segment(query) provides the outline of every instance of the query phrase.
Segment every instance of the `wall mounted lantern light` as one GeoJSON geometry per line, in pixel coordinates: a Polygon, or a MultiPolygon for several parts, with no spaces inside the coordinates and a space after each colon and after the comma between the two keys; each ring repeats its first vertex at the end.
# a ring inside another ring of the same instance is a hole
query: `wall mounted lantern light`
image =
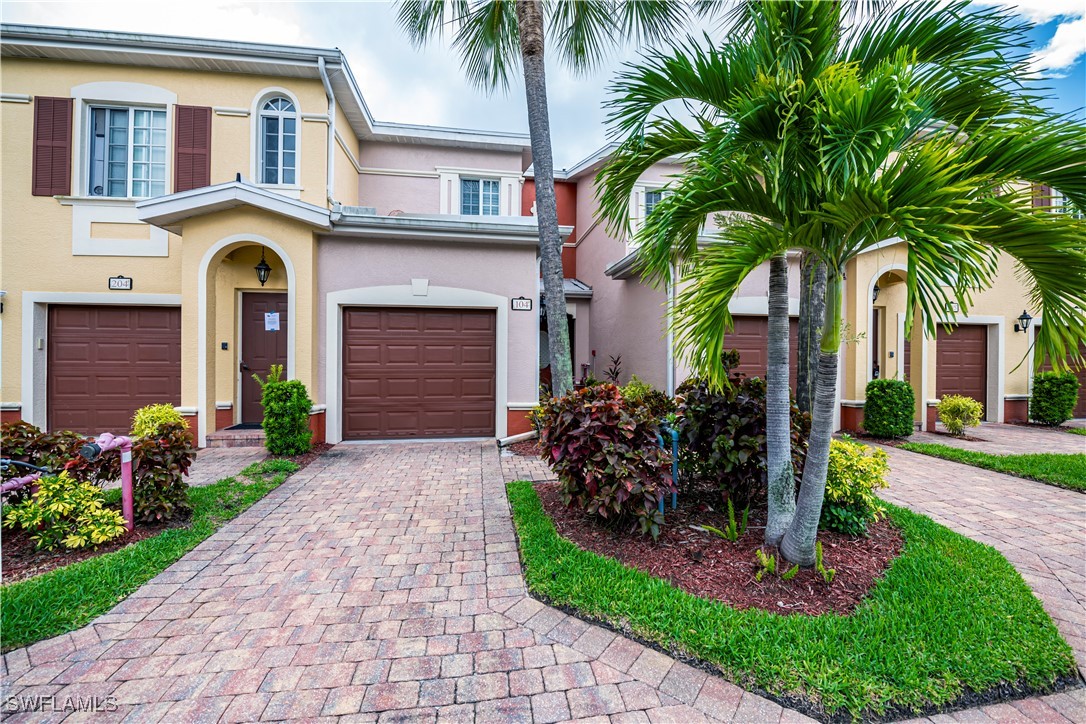
{"type": "Polygon", "coordinates": [[[271,268],[265,260],[264,247],[262,247],[262,255],[259,264],[254,267],[259,282],[262,287],[266,284],[270,276],[271,268]]]}
{"type": "Polygon", "coordinates": [[[1014,327],[1014,332],[1026,332],[1030,325],[1032,320],[1032,316],[1028,314],[1028,312],[1024,310],[1022,314],[1017,318],[1017,322],[1014,327]]]}
{"type": "Polygon", "coordinates": [[[872,290],[872,302],[876,301],[878,297],[880,292],[880,288],[876,282],[872,290]]]}

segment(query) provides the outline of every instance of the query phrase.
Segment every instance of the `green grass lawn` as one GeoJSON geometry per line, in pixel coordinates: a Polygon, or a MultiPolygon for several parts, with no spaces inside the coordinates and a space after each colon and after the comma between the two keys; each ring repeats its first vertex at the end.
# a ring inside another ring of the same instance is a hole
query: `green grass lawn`
{"type": "Polygon", "coordinates": [[[1075,490],[1086,491],[1086,454],[1064,454],[1046,453],[1015,455],[999,455],[960,449],[936,443],[916,443],[908,442],[900,445],[902,449],[1033,480],[1075,490]]]}
{"type": "Polygon", "coordinates": [[[977,543],[906,509],[887,505],[890,519],[903,531],[905,550],[853,615],[784,616],[754,609],[740,611],[719,602],[699,598],[614,560],[587,552],[558,535],[529,481],[509,483],[508,487],[528,586],[533,593],[670,649],[674,648],[713,664],[732,682],[783,697],[800,696],[826,714],[855,717],[914,711],[955,701],[968,691],[981,692],[1010,684],[1040,690],[1053,686],[1059,678],[1075,676],[1075,663],[1070,649],[1017,571],[993,548],[977,543]]]}
{"type": "MultiPolygon", "coordinates": [[[[104,613],[177,560],[221,527],[282,483],[298,466],[290,460],[272,459],[249,465],[238,478],[230,477],[211,485],[189,488],[189,498],[193,508],[192,519],[186,527],[169,529],[114,552],[81,561],[29,579],[0,587],[0,619],[3,623],[2,642],[4,651],[21,647],[77,629],[104,613]]],[[[107,500],[119,499],[121,491],[107,491],[107,500]]]]}
{"type": "Polygon", "coordinates": [[[1086,436],[1086,428],[1061,428],[1068,432],[1074,434],[1086,436]]]}

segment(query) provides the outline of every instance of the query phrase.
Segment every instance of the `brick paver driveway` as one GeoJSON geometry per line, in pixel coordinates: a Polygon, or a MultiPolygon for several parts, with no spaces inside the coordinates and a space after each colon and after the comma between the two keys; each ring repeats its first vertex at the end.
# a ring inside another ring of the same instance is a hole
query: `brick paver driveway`
{"type": "MultiPolygon", "coordinates": [[[[953,447],[999,455],[1034,453],[1081,454],[1086,453],[1086,436],[1072,434],[1065,431],[1031,426],[990,423],[983,423],[979,426],[968,430],[968,435],[976,440],[959,439],[945,434],[935,434],[928,432],[918,432],[909,437],[909,442],[937,443],[953,447]]],[[[941,423],[937,426],[940,431],[945,431],[941,423]]]]}
{"type": "MultiPolygon", "coordinates": [[[[4,655],[5,697],[115,697],[120,708],[104,718],[155,721],[269,720],[347,715],[362,720],[554,721],[601,716],[599,720],[697,722],[707,713],[716,719],[749,722],[798,721],[802,716],[606,630],[588,625],[525,597],[499,460],[492,443],[439,443],[418,445],[337,446],[106,615],[80,631],[4,655]]],[[[25,713],[12,716],[11,721],[64,717],[25,713]]]]}

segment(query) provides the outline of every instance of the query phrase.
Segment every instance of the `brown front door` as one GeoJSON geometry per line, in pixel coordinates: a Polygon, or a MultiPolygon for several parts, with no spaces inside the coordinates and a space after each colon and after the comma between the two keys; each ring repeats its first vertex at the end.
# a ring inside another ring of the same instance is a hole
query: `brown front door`
{"type": "MultiPolygon", "coordinates": [[[[724,350],[736,349],[741,356],[738,371],[749,377],[757,376],[765,379],[767,372],[767,356],[768,318],[764,316],[734,316],[734,329],[725,335],[724,350]]],[[[789,363],[790,385],[794,392],[797,383],[798,367],[798,320],[790,317],[789,338],[789,363]]]]}
{"type": "Polygon", "coordinates": [[[978,401],[984,406],[986,420],[987,380],[987,327],[983,325],[961,325],[951,329],[940,324],[937,332],[936,395],[940,398],[946,394],[964,395],[978,401]]]}
{"type": "Polygon", "coordinates": [[[288,302],[286,293],[247,292],[242,294],[242,316],[240,354],[241,386],[241,423],[246,424],[260,424],[263,419],[263,407],[261,403],[261,387],[252,377],[254,373],[265,379],[272,364],[287,365],[287,354],[288,302]],[[271,330],[266,314],[278,313],[279,330],[271,330]]]}
{"type": "Polygon", "coordinates": [[[345,308],[343,326],[343,439],[490,436],[495,433],[496,367],[496,314],[491,310],[380,308],[345,308]]]}
{"type": "Polygon", "coordinates": [[[181,309],[176,307],[90,306],[54,305],[48,311],[47,425],[50,430],[69,430],[86,434],[109,432],[127,435],[134,411],[148,404],[181,404],[181,309]]]}

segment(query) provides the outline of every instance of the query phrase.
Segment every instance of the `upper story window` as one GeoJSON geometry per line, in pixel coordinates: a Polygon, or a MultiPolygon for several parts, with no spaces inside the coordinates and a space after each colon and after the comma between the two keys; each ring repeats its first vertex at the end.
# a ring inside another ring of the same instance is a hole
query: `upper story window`
{"type": "Polygon", "coordinates": [[[297,133],[298,113],[292,101],[284,97],[275,97],[266,101],[262,106],[260,112],[260,163],[259,176],[261,183],[292,185],[296,184],[297,150],[297,133]]]}
{"type": "Polygon", "coordinates": [[[648,218],[657,204],[663,199],[664,193],[662,190],[651,190],[645,192],[644,200],[645,210],[645,218],[648,218]]]}
{"type": "Polygon", "coordinates": [[[478,179],[462,178],[460,182],[461,189],[460,198],[461,215],[467,215],[496,216],[500,215],[500,182],[496,179],[478,179]]]}
{"type": "Polygon", "coordinates": [[[88,172],[88,194],[92,196],[127,197],[150,197],[163,195],[165,191],[166,163],[166,111],[136,107],[90,106],[90,134],[88,172]]]}

